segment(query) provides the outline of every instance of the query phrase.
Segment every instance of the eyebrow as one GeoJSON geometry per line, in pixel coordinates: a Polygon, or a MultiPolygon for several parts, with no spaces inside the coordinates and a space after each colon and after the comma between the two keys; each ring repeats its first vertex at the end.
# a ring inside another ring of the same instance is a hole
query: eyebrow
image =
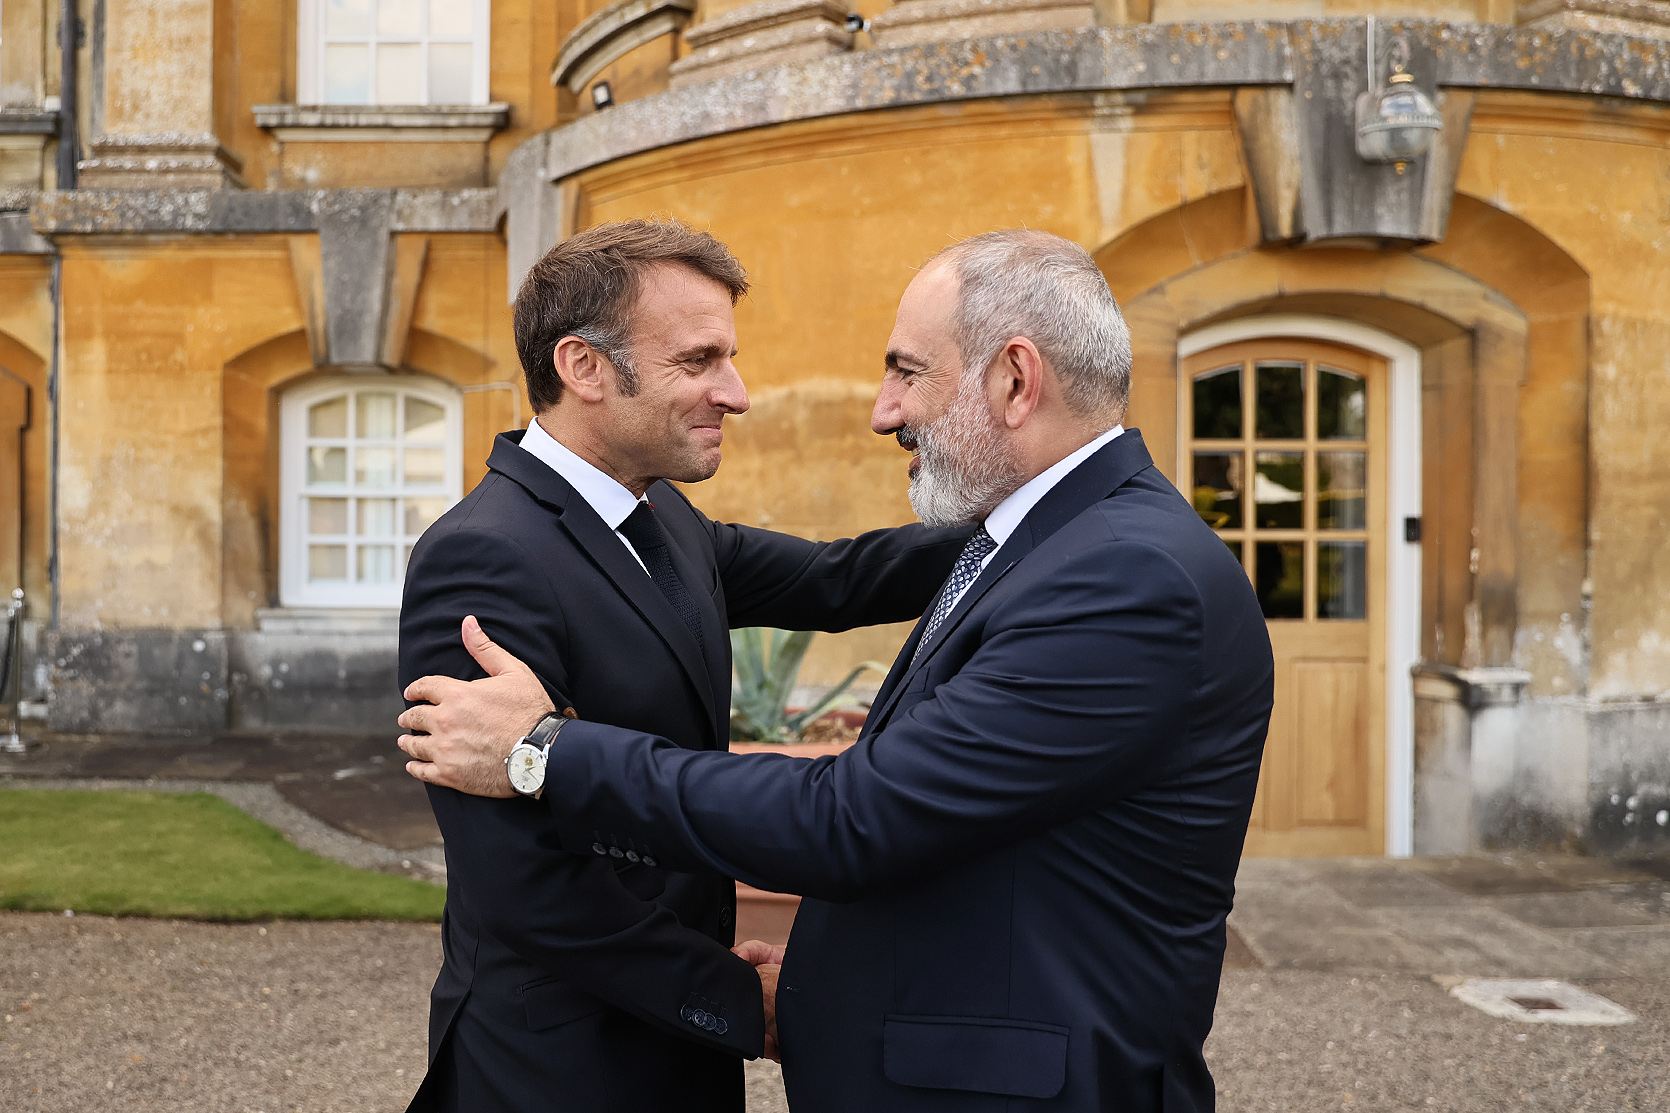
{"type": "MultiPolygon", "coordinates": [[[[675,362],[682,362],[699,357],[710,357],[722,351],[722,346],[715,344],[693,346],[678,353],[673,357],[675,362]]],[[[736,347],[732,347],[728,357],[734,359],[740,350],[736,347]]]]}

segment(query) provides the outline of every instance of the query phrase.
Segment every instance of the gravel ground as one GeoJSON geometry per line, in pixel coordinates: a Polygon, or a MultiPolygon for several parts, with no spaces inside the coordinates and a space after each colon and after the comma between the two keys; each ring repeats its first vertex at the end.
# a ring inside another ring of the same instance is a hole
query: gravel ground
{"type": "MultiPolygon", "coordinates": [[[[435,926],[358,923],[235,925],[4,913],[0,923],[0,1108],[9,1113],[96,1113],[144,1109],[213,1113],[374,1112],[402,1110],[423,1072],[427,990],[439,960],[435,926]]],[[[1308,1113],[1327,1110],[1566,1111],[1670,1111],[1670,977],[1583,983],[1637,1013],[1639,1023],[1610,1029],[1523,1024],[1491,1018],[1453,999],[1434,980],[1409,976],[1254,970],[1226,972],[1215,1032],[1208,1046],[1222,1113],[1308,1113]]],[[[772,1063],[749,1064],[749,1113],[784,1113],[779,1074],[772,1063]]]]}
{"type": "Polygon", "coordinates": [[[1226,972],[1208,1058],[1218,1085],[1220,1113],[1435,1110],[1451,1113],[1494,1113],[1502,1110],[1637,1111],[1670,1111],[1670,988],[1664,978],[1583,982],[1584,986],[1636,1012],[1639,1022],[1612,1028],[1512,1022],[1488,1016],[1453,998],[1432,979],[1407,976],[1256,970],[1226,972]]]}

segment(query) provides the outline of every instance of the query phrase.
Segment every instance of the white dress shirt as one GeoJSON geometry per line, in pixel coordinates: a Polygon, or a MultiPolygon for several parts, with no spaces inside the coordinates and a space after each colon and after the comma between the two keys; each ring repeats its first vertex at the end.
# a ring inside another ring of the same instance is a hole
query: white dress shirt
{"type": "Polygon", "coordinates": [[[1116,425],[1036,476],[1014,492],[993,509],[985,521],[985,528],[997,545],[981,561],[982,571],[986,568],[1033,507],[1067,475],[1081,463],[1123,433],[1123,425],[1116,425]]]}
{"type": "Polygon", "coordinates": [[[642,559],[618,527],[632,514],[641,500],[617,481],[567,448],[545,431],[536,418],[530,424],[519,446],[549,467],[572,486],[613,532],[640,567],[645,567],[642,559]]]}

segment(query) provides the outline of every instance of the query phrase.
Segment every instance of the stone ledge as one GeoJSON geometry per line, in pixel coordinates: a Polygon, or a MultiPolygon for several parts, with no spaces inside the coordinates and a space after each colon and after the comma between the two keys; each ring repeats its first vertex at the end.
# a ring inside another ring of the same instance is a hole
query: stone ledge
{"type": "Polygon", "coordinates": [[[263,634],[294,635],[309,635],[343,633],[398,635],[399,608],[356,608],[284,607],[260,609],[257,613],[258,631],[263,634]]]}
{"type": "Polygon", "coordinates": [[[433,105],[395,106],[270,104],[253,106],[256,125],[269,131],[282,142],[356,142],[379,141],[414,142],[485,142],[509,124],[510,106],[502,101],[483,105],[433,105]]]}
{"type": "Polygon", "coordinates": [[[688,22],[696,6],[695,0],[617,0],[581,22],[562,43],[551,73],[551,84],[567,86],[574,94],[580,93],[591,79],[625,54],[663,35],[674,34],[688,22]]]}
{"type": "MultiPolygon", "coordinates": [[[[546,176],[551,182],[611,161],[670,145],[765,126],[871,110],[999,97],[1148,89],[1288,85],[1294,83],[1294,52],[1362,35],[1363,20],[1319,20],[1291,22],[1257,21],[1127,26],[988,38],[847,53],[730,77],[621,104],[529,140],[546,146],[546,176]]],[[[1391,29],[1433,44],[1436,85],[1591,95],[1670,104],[1670,43],[1629,36],[1400,19],[1391,29]]]]}
{"type": "Polygon", "coordinates": [[[1085,0],[900,0],[871,21],[877,47],[886,48],[958,39],[1052,31],[1089,29],[1095,22],[1093,6],[1085,0]]]}
{"type": "Polygon", "coordinates": [[[20,110],[0,110],[0,135],[32,135],[49,136],[57,134],[59,114],[55,112],[20,110]]]}
{"type": "Polygon", "coordinates": [[[304,233],[317,231],[320,212],[344,195],[393,195],[392,232],[492,232],[497,226],[497,190],[488,188],[456,190],[179,191],[150,189],[49,191],[40,193],[30,212],[32,227],[41,235],[128,234],[245,234],[304,233]]]}
{"type": "Polygon", "coordinates": [[[670,66],[673,89],[738,73],[810,61],[851,48],[854,35],[845,28],[846,5],[838,0],[759,0],[692,27],[684,36],[693,53],[670,66]]]}

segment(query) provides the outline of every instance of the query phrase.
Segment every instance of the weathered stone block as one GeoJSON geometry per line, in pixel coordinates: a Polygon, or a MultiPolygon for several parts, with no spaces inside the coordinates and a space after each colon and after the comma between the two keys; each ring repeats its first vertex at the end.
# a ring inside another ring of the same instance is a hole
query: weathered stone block
{"type": "Polygon", "coordinates": [[[1623,34],[1670,40],[1670,4],[1656,0],[1532,0],[1519,6],[1516,17],[1518,24],[1553,30],[1582,30],[1613,34],[1623,34]]]}
{"type": "Polygon", "coordinates": [[[51,686],[47,717],[51,730],[77,733],[110,732],[201,732],[225,730],[228,725],[228,647],[226,633],[219,631],[123,630],[115,631],[59,631],[48,634],[51,686]]]}
{"type": "Polygon", "coordinates": [[[902,0],[876,16],[871,25],[877,46],[885,48],[990,36],[1084,29],[1095,25],[1094,5],[1083,0],[902,0]]]}
{"type": "Polygon", "coordinates": [[[845,29],[846,6],[834,0],[759,0],[692,27],[684,36],[693,53],[670,66],[671,84],[675,89],[748,71],[809,61],[850,48],[853,34],[845,29]]]}
{"type": "Polygon", "coordinates": [[[94,157],[79,163],[78,184],[86,189],[215,190],[243,188],[241,160],[226,150],[212,134],[157,133],[98,136],[88,143],[94,157]]]}
{"type": "Polygon", "coordinates": [[[237,729],[319,731],[354,733],[397,732],[394,720],[404,708],[397,682],[398,638],[394,633],[356,632],[257,631],[238,634],[231,639],[232,720],[237,729]]]}

